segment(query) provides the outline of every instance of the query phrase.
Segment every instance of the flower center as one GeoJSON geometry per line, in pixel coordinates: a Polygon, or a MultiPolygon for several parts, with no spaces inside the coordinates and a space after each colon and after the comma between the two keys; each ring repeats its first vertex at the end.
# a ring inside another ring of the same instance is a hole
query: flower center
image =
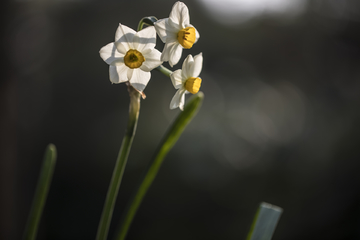
{"type": "Polygon", "coordinates": [[[190,49],[195,42],[196,38],[196,33],[195,28],[191,27],[186,27],[178,32],[177,37],[179,43],[186,49],[190,49]]]}
{"type": "Polygon", "coordinates": [[[199,91],[201,84],[202,81],[201,78],[196,78],[192,77],[188,79],[187,79],[185,83],[185,89],[193,94],[195,94],[199,91]]]}
{"type": "Polygon", "coordinates": [[[137,68],[139,68],[145,60],[145,59],[142,54],[138,51],[136,50],[130,49],[126,54],[124,58],[124,61],[125,65],[132,69],[137,68]]]}

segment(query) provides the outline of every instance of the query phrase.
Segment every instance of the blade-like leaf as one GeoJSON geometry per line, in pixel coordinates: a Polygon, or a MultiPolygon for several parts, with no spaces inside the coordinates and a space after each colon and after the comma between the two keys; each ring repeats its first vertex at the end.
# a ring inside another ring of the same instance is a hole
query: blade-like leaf
{"type": "Polygon", "coordinates": [[[275,230],[276,226],[283,211],[283,209],[279,207],[266,203],[262,202],[264,203],[261,203],[257,212],[248,235],[247,240],[270,240],[272,237],[275,230]]]}
{"type": "Polygon", "coordinates": [[[191,121],[198,111],[201,106],[204,96],[203,92],[198,92],[197,94],[192,96],[188,101],[184,108],[184,111],[180,112],[180,113],[164,137],[159,147],[155,156],[152,160],[146,173],[141,183],[131,201],[126,211],[125,216],[116,239],[120,240],[124,240],[134,217],[145,195],[155,178],[161,166],[164,159],[167,154],[177,141],[186,127],[191,121]]]}
{"type": "Polygon", "coordinates": [[[35,193],[27,223],[24,234],[23,239],[26,240],[35,240],[38,228],[38,227],[42,213],[46,200],[50,186],[56,161],[56,148],[54,144],[49,144],[46,149],[39,178],[37,184],[35,193]]]}

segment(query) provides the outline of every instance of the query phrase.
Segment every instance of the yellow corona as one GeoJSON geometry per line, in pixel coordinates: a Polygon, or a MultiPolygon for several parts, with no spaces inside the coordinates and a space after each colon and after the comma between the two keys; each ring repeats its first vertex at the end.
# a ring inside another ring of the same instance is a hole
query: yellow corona
{"type": "Polygon", "coordinates": [[[145,60],[145,59],[142,54],[138,51],[133,49],[130,49],[126,54],[124,58],[124,61],[125,65],[132,69],[137,68],[139,68],[145,60]]]}
{"type": "Polygon", "coordinates": [[[178,32],[177,38],[179,43],[186,49],[190,49],[192,47],[196,40],[196,33],[195,28],[191,27],[186,27],[178,32]]]}
{"type": "Polygon", "coordinates": [[[192,77],[188,79],[187,80],[185,83],[185,89],[190,92],[190,93],[195,94],[199,91],[201,84],[202,81],[201,78],[198,78],[192,77]]]}

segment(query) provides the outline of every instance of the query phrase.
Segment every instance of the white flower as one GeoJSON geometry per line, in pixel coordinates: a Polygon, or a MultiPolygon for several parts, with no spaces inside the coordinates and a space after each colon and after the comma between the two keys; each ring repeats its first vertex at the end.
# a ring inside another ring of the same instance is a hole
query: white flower
{"type": "Polygon", "coordinates": [[[138,32],[124,25],[119,24],[118,28],[115,35],[115,42],[105,45],[100,51],[100,56],[106,63],[110,65],[109,69],[110,81],[113,83],[120,83],[129,81],[134,88],[141,92],[143,91],[150,79],[151,75],[150,71],[162,64],[160,57],[161,54],[158,50],[154,49],[156,42],[156,32],[154,27],[148,27],[138,32]]]}
{"type": "Polygon", "coordinates": [[[182,54],[182,48],[190,49],[194,43],[196,43],[200,36],[197,30],[190,23],[190,19],[189,12],[187,7],[184,3],[180,2],[176,2],[173,7],[171,12],[169,18],[158,20],[154,25],[158,34],[161,39],[165,44],[164,49],[161,55],[161,61],[168,61],[171,67],[179,62],[182,54]]]}
{"type": "Polygon", "coordinates": [[[198,77],[202,69],[203,59],[202,52],[193,58],[192,55],[188,55],[183,64],[182,69],[177,70],[173,72],[170,76],[172,82],[174,86],[178,90],[172,99],[170,105],[170,109],[174,109],[178,107],[183,111],[185,100],[185,94],[190,92],[195,95],[200,89],[202,79],[198,77]]]}

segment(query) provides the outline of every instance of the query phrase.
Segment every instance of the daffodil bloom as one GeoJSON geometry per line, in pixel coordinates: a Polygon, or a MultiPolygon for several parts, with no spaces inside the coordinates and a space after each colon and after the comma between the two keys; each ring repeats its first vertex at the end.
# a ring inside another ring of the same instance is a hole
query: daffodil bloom
{"type": "Polygon", "coordinates": [[[188,55],[183,64],[182,69],[177,70],[173,72],[170,76],[172,82],[174,86],[178,90],[172,99],[170,105],[170,109],[174,109],[178,107],[183,111],[185,100],[185,94],[191,92],[189,93],[196,94],[199,90],[201,85],[202,79],[198,77],[202,69],[203,59],[202,52],[193,58],[192,55],[188,55]]]}
{"type": "Polygon", "coordinates": [[[120,83],[129,81],[132,86],[139,91],[142,92],[145,88],[150,79],[151,75],[150,71],[163,63],[160,59],[161,54],[158,50],[154,49],[156,42],[156,32],[153,26],[148,27],[138,32],[120,23],[115,35],[115,42],[105,45],[100,51],[100,56],[106,63],[110,65],[109,69],[110,81],[113,83],[120,83]]]}
{"type": "Polygon", "coordinates": [[[189,49],[196,43],[200,36],[198,32],[195,27],[190,24],[190,19],[189,12],[187,7],[184,3],[180,2],[176,2],[173,7],[168,19],[161,19],[154,23],[154,25],[158,34],[161,39],[165,44],[164,49],[161,55],[161,61],[168,61],[171,67],[179,62],[181,57],[183,48],[189,49]]]}

